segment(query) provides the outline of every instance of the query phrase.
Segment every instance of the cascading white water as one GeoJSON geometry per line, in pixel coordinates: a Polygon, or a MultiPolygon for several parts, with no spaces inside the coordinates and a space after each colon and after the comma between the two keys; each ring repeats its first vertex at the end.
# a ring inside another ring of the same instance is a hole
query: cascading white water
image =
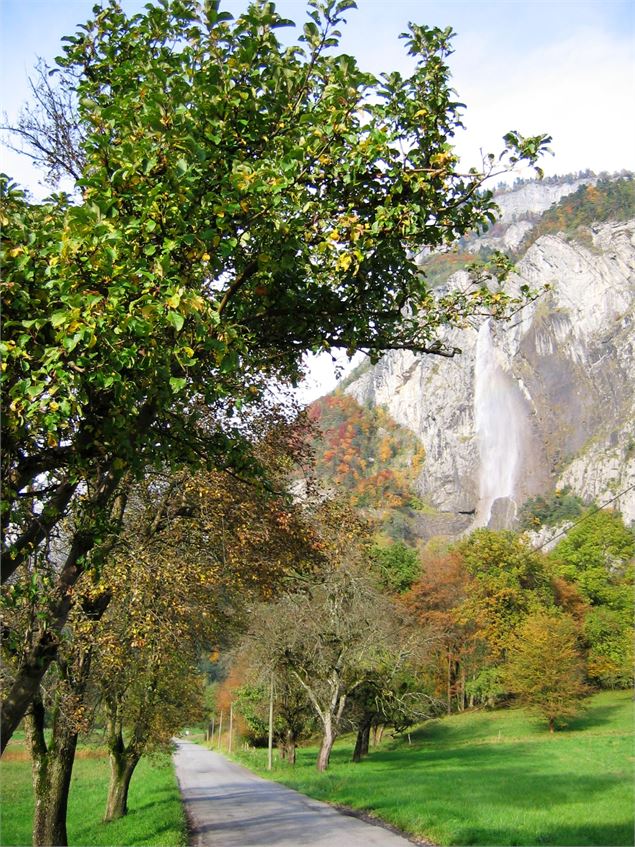
{"type": "Polygon", "coordinates": [[[520,459],[523,417],[512,379],[501,367],[493,341],[489,319],[483,323],[479,330],[476,348],[474,413],[479,450],[479,502],[475,522],[475,526],[488,526],[494,501],[500,498],[513,498],[520,459]]]}

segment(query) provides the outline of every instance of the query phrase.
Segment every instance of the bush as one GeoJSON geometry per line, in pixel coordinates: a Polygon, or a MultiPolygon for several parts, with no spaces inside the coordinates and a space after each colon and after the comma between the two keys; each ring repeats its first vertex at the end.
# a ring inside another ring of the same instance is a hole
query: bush
{"type": "Polygon", "coordinates": [[[585,507],[584,501],[578,496],[572,493],[569,488],[565,487],[548,497],[538,496],[527,500],[520,509],[518,515],[521,529],[527,530],[536,529],[542,526],[554,526],[569,520],[575,520],[583,511],[585,507]]]}

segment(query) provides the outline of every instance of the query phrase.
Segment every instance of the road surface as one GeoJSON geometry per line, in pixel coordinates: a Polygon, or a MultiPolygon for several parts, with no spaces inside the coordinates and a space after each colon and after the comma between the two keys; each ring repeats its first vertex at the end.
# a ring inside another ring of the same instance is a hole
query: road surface
{"type": "Polygon", "coordinates": [[[246,769],[192,742],[178,740],[174,758],[176,771],[192,833],[191,847],[311,847],[406,847],[411,841],[388,830],[342,813],[323,803],[309,798],[295,791],[256,776],[246,769]]]}

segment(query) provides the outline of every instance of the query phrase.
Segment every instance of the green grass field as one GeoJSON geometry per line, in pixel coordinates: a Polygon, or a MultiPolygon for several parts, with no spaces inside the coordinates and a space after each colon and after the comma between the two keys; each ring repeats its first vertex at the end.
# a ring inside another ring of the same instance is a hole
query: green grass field
{"type": "MultiPolygon", "coordinates": [[[[589,699],[584,713],[566,730],[550,736],[543,724],[520,709],[494,712],[474,712],[430,722],[412,734],[412,746],[404,739],[388,739],[361,764],[350,763],[352,747],[347,738],[336,746],[328,773],[315,772],[316,749],[302,749],[295,770],[279,763],[271,774],[276,780],[319,799],[371,813],[405,831],[443,845],[633,845],[633,704],[629,692],[603,692],[589,699]]],[[[260,750],[236,756],[245,764],[263,773],[266,751],[260,750]]]]}
{"type": "MultiPolygon", "coordinates": [[[[185,821],[179,793],[171,761],[168,755],[141,760],[132,778],[129,796],[129,813],[125,818],[108,824],[102,822],[106,799],[109,774],[108,758],[94,750],[83,750],[75,762],[69,801],[68,826],[69,844],[85,847],[123,845],[164,845],[168,847],[183,847],[187,842],[185,821]]],[[[0,844],[4,847],[30,845],[33,805],[30,762],[23,757],[19,759],[9,758],[0,762],[0,784],[1,814],[0,844]]],[[[12,740],[6,751],[9,756],[21,756],[21,742],[12,740]]]]}

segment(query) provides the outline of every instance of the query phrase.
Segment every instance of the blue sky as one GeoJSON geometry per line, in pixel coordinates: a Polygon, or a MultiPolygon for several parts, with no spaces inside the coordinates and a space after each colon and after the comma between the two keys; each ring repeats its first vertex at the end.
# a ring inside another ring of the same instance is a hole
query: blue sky
{"type": "MultiPolygon", "coordinates": [[[[551,133],[555,156],[544,161],[546,174],[561,174],[591,168],[596,171],[635,170],[635,0],[397,0],[358,0],[359,9],[347,12],[348,24],[343,29],[342,50],[356,55],[363,68],[376,73],[396,69],[407,71],[409,63],[399,36],[411,21],[455,29],[455,53],[451,59],[454,87],[467,107],[464,120],[467,129],[456,142],[465,165],[479,164],[480,152],[499,152],[503,134],[513,128],[527,134],[551,133]]],[[[51,63],[61,51],[61,37],[70,34],[90,16],[95,0],[0,0],[0,45],[1,105],[12,120],[28,95],[27,78],[39,55],[51,63]]],[[[0,148],[0,168],[42,197],[49,189],[38,185],[38,176],[25,159],[0,148]]],[[[301,23],[306,6],[303,0],[279,0],[277,7],[283,15],[301,23]]],[[[122,0],[125,11],[141,11],[145,0],[122,0]]],[[[234,14],[245,6],[242,0],[226,0],[222,6],[234,14]]],[[[324,389],[333,377],[320,369],[316,378],[324,389]]]]}

